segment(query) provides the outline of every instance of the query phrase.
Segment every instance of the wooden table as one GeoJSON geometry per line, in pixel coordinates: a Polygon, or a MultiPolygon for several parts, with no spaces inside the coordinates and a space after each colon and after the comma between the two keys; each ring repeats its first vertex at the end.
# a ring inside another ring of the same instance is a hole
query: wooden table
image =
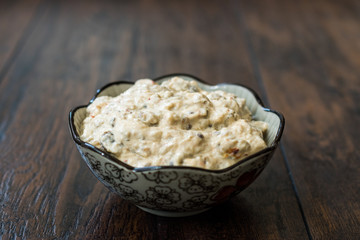
{"type": "Polygon", "coordinates": [[[0,2],[0,239],[308,239],[360,239],[360,2],[355,0],[337,1],[192,1],[188,0],[180,1],[83,1],[9,0],[0,2]],[[229,202],[200,215],[184,218],[170,218],[158,217],[144,212],[109,191],[92,175],[78,153],[70,137],[67,124],[68,112],[72,107],[87,103],[98,88],[109,82],[121,79],[133,81],[140,78],[155,77],[174,72],[181,72],[193,74],[211,83],[227,82],[244,84],[256,90],[268,106],[283,113],[286,119],[285,132],[280,146],[271,162],[254,184],[229,202]]]}

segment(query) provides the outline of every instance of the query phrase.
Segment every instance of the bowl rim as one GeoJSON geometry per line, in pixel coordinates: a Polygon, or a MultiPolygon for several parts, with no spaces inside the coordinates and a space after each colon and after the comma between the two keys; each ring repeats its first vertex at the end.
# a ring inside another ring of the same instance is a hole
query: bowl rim
{"type": "Polygon", "coordinates": [[[137,167],[132,166],[123,162],[114,156],[88,143],[81,140],[76,128],[74,121],[74,116],[77,111],[83,108],[87,108],[99,95],[103,91],[108,88],[114,85],[127,84],[133,85],[135,82],[131,82],[122,80],[111,82],[96,90],[95,96],[91,99],[87,105],[82,105],[74,107],[70,111],[68,120],[69,128],[73,141],[77,144],[89,150],[93,151],[102,156],[113,162],[122,166],[131,171],[136,172],[143,172],[166,169],[167,170],[177,170],[181,169],[186,170],[194,170],[203,172],[214,173],[223,173],[233,169],[251,160],[252,159],[261,155],[264,155],[276,149],[279,143],[284,130],[285,120],[284,116],[279,112],[271,109],[264,106],[263,102],[257,93],[252,89],[244,85],[236,83],[231,83],[209,84],[201,79],[190,74],[184,73],[171,73],[173,74],[168,74],[152,79],[152,80],[156,82],[166,78],[178,76],[180,77],[182,76],[190,78],[207,85],[210,86],[233,85],[242,87],[250,91],[253,95],[260,106],[264,111],[274,113],[279,118],[280,122],[275,138],[272,144],[268,146],[260,151],[248,156],[236,163],[226,168],[220,169],[215,170],[189,166],[159,166],[137,167]]]}

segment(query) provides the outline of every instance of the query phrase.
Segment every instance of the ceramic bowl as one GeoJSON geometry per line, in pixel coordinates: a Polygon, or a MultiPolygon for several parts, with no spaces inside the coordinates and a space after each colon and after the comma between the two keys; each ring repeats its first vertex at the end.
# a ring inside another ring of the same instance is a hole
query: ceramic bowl
{"type": "MultiPolygon", "coordinates": [[[[233,93],[245,99],[254,119],[268,122],[269,128],[264,137],[268,147],[250,156],[227,168],[219,170],[212,170],[183,166],[158,166],[137,168],[130,166],[109,154],[80,139],[81,124],[86,116],[86,109],[87,105],[76,107],[69,113],[69,126],[72,137],[82,157],[93,174],[108,188],[124,199],[129,201],[145,211],[161,216],[177,217],[193,215],[202,212],[227,200],[239,193],[251,184],[263,170],[268,163],[279,143],[284,127],[284,117],[280,113],[263,107],[263,103],[254,91],[244,86],[225,83],[213,86],[206,84],[196,77],[186,74],[170,74],[153,80],[159,83],[178,75],[186,80],[196,80],[202,89],[209,91],[222,90],[233,93]]],[[[120,81],[108,84],[99,90],[89,104],[97,97],[106,95],[111,96],[116,96],[132,86],[131,82],[120,81]]]]}

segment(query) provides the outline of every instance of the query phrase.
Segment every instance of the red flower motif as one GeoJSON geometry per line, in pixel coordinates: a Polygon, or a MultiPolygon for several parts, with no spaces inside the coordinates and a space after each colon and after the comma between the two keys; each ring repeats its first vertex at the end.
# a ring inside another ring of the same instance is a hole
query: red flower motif
{"type": "Polygon", "coordinates": [[[232,196],[237,194],[243,190],[251,184],[261,172],[262,171],[257,168],[254,169],[241,175],[238,179],[235,186],[228,185],[221,188],[211,199],[219,203],[223,202],[227,200],[232,196]]]}
{"type": "Polygon", "coordinates": [[[212,197],[212,200],[217,201],[215,202],[220,203],[226,201],[236,190],[237,189],[233,186],[228,185],[223,187],[216,193],[214,197],[212,197]]]}
{"type": "Polygon", "coordinates": [[[252,183],[256,178],[261,171],[258,171],[258,169],[254,169],[241,175],[238,179],[236,184],[236,188],[239,190],[243,190],[244,189],[252,183]]]}

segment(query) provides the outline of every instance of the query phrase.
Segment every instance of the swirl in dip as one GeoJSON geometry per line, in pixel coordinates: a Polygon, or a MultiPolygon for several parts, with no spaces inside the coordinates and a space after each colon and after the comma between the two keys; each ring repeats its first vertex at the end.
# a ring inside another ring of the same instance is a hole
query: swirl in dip
{"type": "Polygon", "coordinates": [[[249,110],[244,99],[238,97],[233,94],[222,91],[207,92],[201,89],[195,81],[186,81],[179,77],[174,77],[160,85],[149,79],[138,80],[133,86],[119,96],[114,97],[104,96],[96,98],[87,108],[87,116],[83,122],[81,139],[97,147],[110,153],[122,161],[134,167],[155,166],[190,166],[216,170],[228,167],[239,161],[247,156],[266,148],[266,144],[263,139],[263,135],[267,129],[267,123],[260,121],[253,121],[249,110]]]}

